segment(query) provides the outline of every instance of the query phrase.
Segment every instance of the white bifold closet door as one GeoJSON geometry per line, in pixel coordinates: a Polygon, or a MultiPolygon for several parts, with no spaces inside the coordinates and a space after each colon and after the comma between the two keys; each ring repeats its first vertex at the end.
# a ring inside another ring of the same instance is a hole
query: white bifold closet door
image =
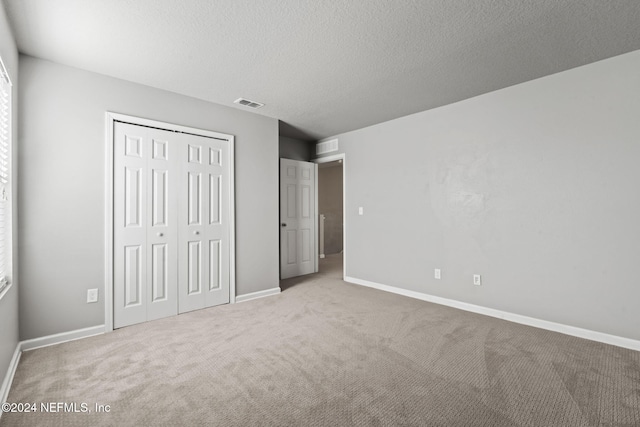
{"type": "Polygon", "coordinates": [[[229,203],[230,158],[228,141],[117,122],[114,131],[114,325],[117,328],[229,302],[230,274],[230,238],[229,203]]]}

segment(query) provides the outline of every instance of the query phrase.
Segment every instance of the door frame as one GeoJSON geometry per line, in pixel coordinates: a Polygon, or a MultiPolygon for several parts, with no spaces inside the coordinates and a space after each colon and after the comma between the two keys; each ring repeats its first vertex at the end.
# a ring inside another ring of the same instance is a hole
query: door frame
{"type": "MultiPolygon", "coordinates": [[[[347,208],[346,199],[346,156],[345,152],[340,154],[337,154],[314,159],[310,161],[318,164],[323,163],[327,163],[335,161],[342,160],[343,183],[342,187],[343,209],[343,281],[346,276],[347,267],[347,225],[346,206],[347,208]]],[[[316,177],[316,197],[318,193],[318,177],[316,177]]],[[[319,213],[316,211],[316,220],[317,220],[319,213]]],[[[319,209],[318,203],[316,203],[316,209],[319,209]]]]}
{"type": "Polygon", "coordinates": [[[230,230],[229,253],[230,273],[230,304],[236,303],[235,245],[235,205],[234,136],[217,132],[174,124],[112,112],[106,112],[105,119],[106,130],[105,135],[105,213],[104,221],[105,239],[105,266],[104,289],[105,321],[105,332],[113,331],[114,327],[113,310],[113,287],[114,283],[113,272],[114,264],[113,253],[114,225],[113,221],[114,217],[113,209],[114,187],[113,183],[114,177],[114,128],[115,122],[123,122],[135,125],[157,128],[163,130],[192,134],[205,137],[227,140],[229,144],[230,167],[229,192],[229,208],[230,230]]]}

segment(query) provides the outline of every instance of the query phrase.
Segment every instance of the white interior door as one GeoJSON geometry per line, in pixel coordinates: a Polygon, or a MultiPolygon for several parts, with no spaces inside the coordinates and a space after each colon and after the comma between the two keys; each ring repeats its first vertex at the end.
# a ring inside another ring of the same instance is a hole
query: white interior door
{"type": "Polygon", "coordinates": [[[120,327],[177,314],[177,243],[176,204],[169,201],[176,195],[176,181],[173,176],[177,162],[175,146],[176,133],[122,123],[116,123],[114,133],[114,327],[120,327]]]}
{"type": "Polygon", "coordinates": [[[281,274],[282,279],[313,273],[317,271],[316,238],[316,187],[317,165],[313,163],[280,158],[280,217],[281,227],[280,242],[281,250],[280,254],[281,274]]]}
{"type": "Polygon", "coordinates": [[[232,136],[227,139],[201,136],[118,122],[114,122],[113,133],[113,319],[115,328],[169,316],[188,311],[230,302],[232,259],[232,178],[232,136]]]}
{"type": "Polygon", "coordinates": [[[182,147],[182,172],[180,180],[179,217],[180,276],[179,297],[179,313],[230,302],[229,301],[230,272],[229,259],[230,220],[229,215],[230,191],[229,183],[230,175],[230,159],[227,141],[219,140],[192,135],[182,134],[185,141],[182,147]]]}

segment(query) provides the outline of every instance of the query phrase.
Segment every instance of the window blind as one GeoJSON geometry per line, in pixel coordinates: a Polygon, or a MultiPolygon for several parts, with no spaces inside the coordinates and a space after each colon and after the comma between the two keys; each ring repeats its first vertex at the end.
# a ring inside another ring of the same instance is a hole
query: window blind
{"type": "Polygon", "coordinates": [[[8,75],[4,66],[0,59],[0,293],[9,283],[9,279],[11,267],[10,265],[11,243],[11,135],[10,129],[11,125],[11,84],[8,75]]]}

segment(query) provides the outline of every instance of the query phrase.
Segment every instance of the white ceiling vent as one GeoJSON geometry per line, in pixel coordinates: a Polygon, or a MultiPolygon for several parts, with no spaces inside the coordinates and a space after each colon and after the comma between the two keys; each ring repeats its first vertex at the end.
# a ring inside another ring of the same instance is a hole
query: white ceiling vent
{"type": "Polygon", "coordinates": [[[328,140],[330,141],[321,142],[316,144],[316,153],[317,155],[322,154],[338,151],[338,139],[328,140]]]}
{"type": "Polygon", "coordinates": [[[265,104],[253,101],[243,98],[239,98],[233,102],[250,108],[257,109],[263,107],[265,104]]]}

